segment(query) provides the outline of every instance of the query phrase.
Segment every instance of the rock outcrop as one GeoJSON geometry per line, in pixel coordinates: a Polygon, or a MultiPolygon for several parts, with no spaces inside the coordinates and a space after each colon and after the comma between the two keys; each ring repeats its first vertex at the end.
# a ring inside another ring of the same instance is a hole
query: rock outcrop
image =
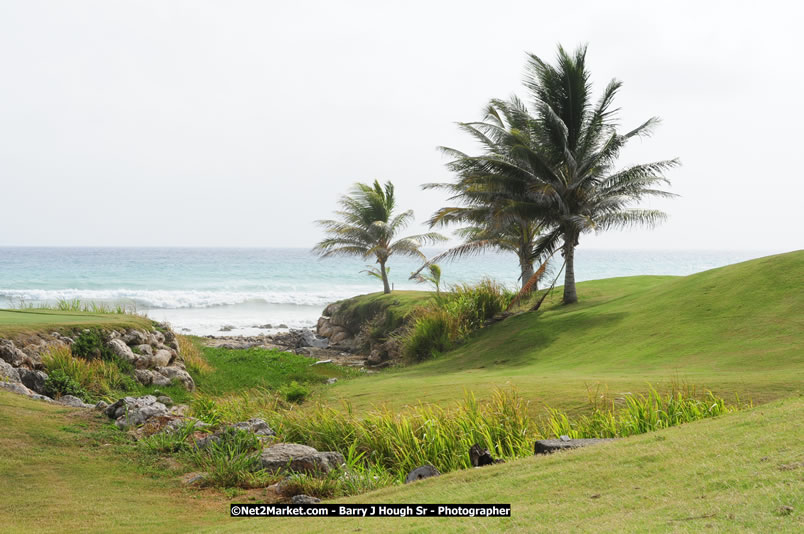
{"type": "Polygon", "coordinates": [[[267,448],[263,451],[260,458],[262,467],[267,470],[281,472],[319,474],[324,474],[343,465],[345,461],[344,456],[337,452],[320,452],[310,446],[292,443],[278,443],[267,448]]]}

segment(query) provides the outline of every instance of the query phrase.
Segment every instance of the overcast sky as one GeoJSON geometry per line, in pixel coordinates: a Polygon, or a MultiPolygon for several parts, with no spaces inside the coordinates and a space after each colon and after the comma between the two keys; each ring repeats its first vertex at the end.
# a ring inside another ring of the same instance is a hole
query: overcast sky
{"type": "Polygon", "coordinates": [[[591,248],[716,249],[804,249],[801,155],[804,83],[800,8],[793,2],[441,2],[415,2],[77,1],[3,0],[0,11],[0,245],[310,246],[322,236],[312,221],[330,215],[336,200],[354,181],[393,180],[403,207],[414,209],[420,222],[445,202],[440,193],[420,191],[421,183],[450,180],[438,144],[473,151],[474,145],[453,123],[481,119],[483,106],[491,97],[526,96],[521,83],[527,51],[553,60],[557,42],[569,48],[589,43],[588,63],[598,92],[612,76],[625,82],[619,100],[622,128],[630,128],[656,114],[664,120],[653,138],[637,142],[623,155],[622,163],[679,157],[684,165],[670,174],[678,199],[644,204],[668,211],[671,220],[654,231],[626,231],[582,238],[581,245],[591,248]]]}

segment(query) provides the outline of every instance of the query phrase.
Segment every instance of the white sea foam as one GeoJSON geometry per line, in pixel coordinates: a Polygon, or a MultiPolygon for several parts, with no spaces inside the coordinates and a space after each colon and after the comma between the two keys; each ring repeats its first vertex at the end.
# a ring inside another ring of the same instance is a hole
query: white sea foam
{"type": "Polygon", "coordinates": [[[340,290],[304,291],[294,292],[286,291],[258,291],[254,292],[234,291],[170,290],[109,289],[0,289],[0,300],[33,303],[56,302],[60,300],[77,300],[89,302],[133,303],[139,308],[156,309],[206,308],[251,303],[278,304],[287,304],[307,306],[323,306],[331,302],[353,296],[364,288],[366,293],[373,290],[366,288],[345,287],[340,290]]]}

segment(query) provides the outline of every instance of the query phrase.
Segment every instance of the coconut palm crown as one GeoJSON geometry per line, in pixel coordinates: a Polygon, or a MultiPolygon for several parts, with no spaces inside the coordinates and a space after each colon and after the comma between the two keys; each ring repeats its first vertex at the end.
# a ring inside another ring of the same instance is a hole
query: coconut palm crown
{"type": "Polygon", "coordinates": [[[316,223],[324,228],[327,236],[314,247],[313,251],[322,257],[339,256],[358,256],[364,258],[375,257],[383,284],[384,293],[390,293],[391,289],[388,279],[386,264],[391,256],[396,254],[416,257],[423,260],[427,259],[419,248],[429,243],[436,243],[447,239],[435,232],[396,238],[397,234],[412,222],[414,215],[411,209],[395,215],[396,202],[393,185],[389,180],[382,185],[376,180],[371,184],[356,183],[348,195],[341,196],[339,203],[341,209],[335,212],[338,220],[320,220],[316,223]]]}
{"type": "Polygon", "coordinates": [[[575,280],[574,253],[582,233],[639,225],[655,225],[666,217],[662,211],[633,207],[643,198],[675,196],[659,188],[669,183],[663,173],[679,163],[674,159],[615,168],[617,158],[629,140],[650,135],[659,119],[651,118],[633,130],[621,134],[616,127],[617,110],[612,107],[614,98],[622,84],[615,80],[610,81],[599,100],[593,102],[590,75],[586,67],[586,46],[579,47],[572,55],[559,46],[556,65],[550,65],[534,55],[529,55],[525,83],[531,98],[531,108],[514,98],[507,102],[495,101],[496,107],[505,111],[512,127],[504,129],[496,118],[473,124],[473,133],[480,139],[488,138],[505,150],[488,150],[482,155],[473,157],[457,153],[450,167],[458,173],[458,183],[463,190],[479,185],[497,195],[495,218],[502,221],[516,216],[536,221],[548,228],[536,242],[533,255],[542,256],[561,250],[565,263],[564,304],[570,304],[578,301],[575,280]]]}

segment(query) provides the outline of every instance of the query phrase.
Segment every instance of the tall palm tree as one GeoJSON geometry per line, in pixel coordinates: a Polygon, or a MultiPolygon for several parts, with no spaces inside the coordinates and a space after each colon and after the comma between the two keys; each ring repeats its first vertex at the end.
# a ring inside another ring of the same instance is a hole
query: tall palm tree
{"type": "Polygon", "coordinates": [[[393,184],[388,180],[382,187],[376,179],[372,185],[356,183],[349,194],[341,197],[339,203],[341,209],[335,212],[340,220],[320,220],[316,222],[324,228],[328,236],[314,247],[313,251],[324,257],[340,255],[346,256],[350,255],[364,258],[375,257],[386,294],[391,292],[386,264],[391,256],[395,254],[406,255],[426,259],[420,249],[424,244],[437,242],[447,239],[435,232],[403,237],[394,241],[395,236],[413,220],[413,211],[409,210],[395,215],[396,203],[393,184]]]}
{"type": "Polygon", "coordinates": [[[646,197],[668,197],[675,196],[659,188],[668,182],[663,173],[679,163],[675,159],[633,165],[619,170],[615,168],[616,159],[629,140],[650,135],[659,119],[651,118],[630,132],[618,133],[616,126],[616,110],[611,107],[622,82],[611,80],[596,104],[592,100],[590,75],[586,67],[586,46],[579,47],[572,55],[559,46],[556,66],[549,65],[533,54],[528,57],[526,85],[532,99],[532,112],[517,99],[498,105],[514,116],[517,127],[506,131],[493,121],[486,121],[477,129],[480,135],[497,139],[508,151],[488,153],[475,157],[458,157],[452,164],[462,177],[475,176],[485,179],[491,188],[507,199],[496,212],[496,217],[504,219],[511,216],[530,217],[550,227],[537,241],[534,254],[549,254],[561,249],[565,262],[564,304],[578,301],[575,281],[574,254],[582,233],[640,225],[652,226],[667,217],[662,211],[631,207],[646,197]]]}

